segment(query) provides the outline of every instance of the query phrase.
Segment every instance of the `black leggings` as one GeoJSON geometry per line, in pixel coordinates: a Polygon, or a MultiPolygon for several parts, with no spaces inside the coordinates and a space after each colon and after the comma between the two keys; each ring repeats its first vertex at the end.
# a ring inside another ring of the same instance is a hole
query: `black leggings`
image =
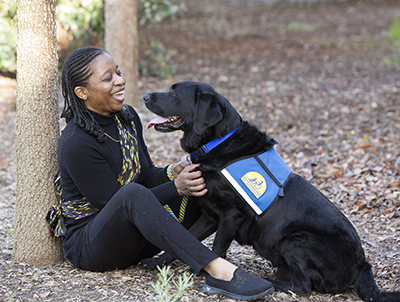
{"type": "MultiPolygon", "coordinates": [[[[137,263],[140,259],[155,256],[160,250],[164,250],[185,263],[191,266],[192,270],[197,273],[212,260],[218,256],[210,250],[189,233],[185,228],[190,226],[199,216],[197,205],[189,200],[183,227],[173,216],[168,213],[153,194],[146,188],[140,185],[132,183],[123,186],[99,213],[83,229],[83,242],[80,260],[80,267],[85,270],[96,271],[104,271],[117,268],[124,268],[137,263]]],[[[179,207],[180,201],[168,204],[175,211],[179,207]]]]}

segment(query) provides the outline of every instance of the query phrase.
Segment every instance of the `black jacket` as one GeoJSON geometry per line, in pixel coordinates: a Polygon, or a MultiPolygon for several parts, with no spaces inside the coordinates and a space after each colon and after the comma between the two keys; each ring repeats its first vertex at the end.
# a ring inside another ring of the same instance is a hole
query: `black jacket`
{"type": "MultiPolygon", "coordinates": [[[[101,210],[120,188],[117,178],[122,168],[122,156],[119,143],[107,138],[105,142],[100,142],[85,132],[71,120],[63,131],[58,144],[58,160],[61,177],[62,190],[62,199],[67,200],[79,200],[84,197],[95,207],[101,210]]],[[[130,112],[134,117],[134,122],[137,133],[139,158],[141,167],[140,173],[137,177],[136,182],[150,189],[163,205],[175,198],[180,197],[173,182],[167,179],[165,168],[156,168],[151,160],[144,142],[142,132],[142,126],[138,115],[134,109],[128,106],[130,112]]],[[[65,255],[74,265],[79,266],[78,259],[81,246],[81,231],[88,222],[96,216],[95,214],[86,218],[75,220],[66,218],[67,233],[64,239],[63,246],[65,255]]],[[[118,139],[117,127],[113,115],[107,116],[92,112],[95,118],[104,131],[113,138],[118,139]]]]}

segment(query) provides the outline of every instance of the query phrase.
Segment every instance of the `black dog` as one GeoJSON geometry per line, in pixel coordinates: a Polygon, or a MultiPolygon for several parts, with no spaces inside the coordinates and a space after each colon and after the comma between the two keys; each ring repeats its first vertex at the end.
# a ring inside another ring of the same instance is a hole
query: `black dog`
{"type": "Polygon", "coordinates": [[[357,232],[347,218],[319,191],[302,177],[290,172],[283,186],[279,186],[279,194],[268,208],[261,214],[256,212],[236,191],[220,172],[228,163],[273,149],[277,141],[243,120],[229,102],[208,84],[187,81],[174,84],[168,92],[151,93],[144,96],[144,102],[149,110],[162,117],[151,122],[148,127],[155,125],[156,130],[164,132],[182,130],[184,134],[181,140],[181,147],[189,153],[194,163],[201,163],[200,169],[206,181],[208,193],[197,201],[205,214],[189,230],[198,238],[202,240],[217,229],[212,249],[219,255],[225,258],[227,250],[234,239],[240,244],[250,244],[262,256],[269,260],[277,269],[276,276],[277,280],[270,280],[277,289],[288,292],[289,290],[298,294],[311,294],[312,290],[324,293],[336,293],[345,291],[353,284],[358,295],[366,301],[400,301],[400,292],[386,293],[380,292],[374,280],[371,270],[371,266],[366,260],[357,232]]]}

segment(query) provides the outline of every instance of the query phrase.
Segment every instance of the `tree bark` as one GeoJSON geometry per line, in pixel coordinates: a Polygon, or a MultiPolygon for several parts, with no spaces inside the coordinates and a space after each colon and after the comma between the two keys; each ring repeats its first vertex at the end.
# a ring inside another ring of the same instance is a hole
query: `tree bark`
{"type": "Polygon", "coordinates": [[[17,16],[18,20],[17,43],[17,103],[16,126],[16,175],[17,179],[15,225],[13,256],[13,261],[28,263],[34,265],[41,265],[59,262],[63,259],[60,239],[50,238],[48,224],[45,218],[49,207],[57,203],[53,187],[53,180],[58,168],[56,149],[59,136],[58,109],[58,87],[57,68],[58,64],[56,30],[56,0],[17,0],[17,16]]]}
{"type": "Polygon", "coordinates": [[[126,80],[125,97],[125,103],[126,103],[135,107],[141,104],[140,99],[137,94],[138,68],[138,36],[137,13],[137,0],[105,0],[105,49],[114,59],[116,63],[120,68],[126,80]]]}

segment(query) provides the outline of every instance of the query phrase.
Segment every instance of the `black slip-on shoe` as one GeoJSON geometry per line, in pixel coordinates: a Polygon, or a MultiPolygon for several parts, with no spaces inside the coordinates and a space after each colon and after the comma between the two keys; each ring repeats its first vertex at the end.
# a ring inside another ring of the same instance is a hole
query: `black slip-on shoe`
{"type": "Polygon", "coordinates": [[[274,290],[273,284],[266,280],[252,275],[239,268],[237,268],[234,273],[233,278],[229,281],[225,281],[213,278],[213,277],[207,274],[205,281],[203,285],[203,290],[207,295],[219,294],[224,295],[230,298],[240,300],[255,300],[273,292],[274,290]]]}

